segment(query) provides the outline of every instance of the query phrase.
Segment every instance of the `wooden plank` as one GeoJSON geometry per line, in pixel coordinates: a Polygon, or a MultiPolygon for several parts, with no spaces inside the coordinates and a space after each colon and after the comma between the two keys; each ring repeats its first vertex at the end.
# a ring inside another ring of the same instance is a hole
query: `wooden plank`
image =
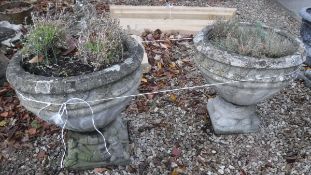
{"type": "MultiPolygon", "coordinates": [[[[194,11],[213,12],[220,12],[227,13],[225,12],[231,13],[235,13],[237,9],[233,8],[214,7],[199,7],[181,6],[173,6],[171,9],[174,11],[194,11]]],[[[122,10],[123,12],[128,11],[143,11],[141,10],[148,11],[165,11],[169,9],[165,6],[136,6],[118,5],[111,5],[110,7],[110,11],[120,11],[122,10]]]]}
{"type": "Polygon", "coordinates": [[[208,7],[192,7],[178,6],[171,8],[166,8],[163,6],[118,6],[112,5],[110,8],[111,13],[116,17],[138,18],[165,19],[171,18],[172,19],[203,19],[208,20],[206,19],[213,20],[223,18],[227,19],[231,17],[236,13],[236,9],[230,8],[208,7]]]}
{"type": "Polygon", "coordinates": [[[125,12],[125,13],[120,12],[116,13],[118,12],[113,13],[115,17],[122,18],[122,17],[131,18],[140,18],[147,19],[145,18],[152,19],[193,19],[212,20],[217,20],[226,19],[224,20],[230,19],[233,15],[229,13],[224,13],[226,14],[219,12],[207,13],[198,11],[196,12],[187,11],[183,12],[174,12],[170,13],[169,11],[164,12],[158,11],[158,12],[138,11],[133,11],[129,12],[125,12]]]}
{"type": "Polygon", "coordinates": [[[206,26],[212,24],[216,21],[210,20],[193,20],[171,19],[164,20],[160,19],[148,19],[126,18],[120,18],[120,25],[130,33],[132,34],[139,35],[146,29],[152,30],[159,29],[166,32],[178,32],[190,34],[194,34],[198,31],[199,31],[206,26]]]}
{"type": "Polygon", "coordinates": [[[146,29],[152,29],[150,30],[160,29],[163,31],[180,31],[188,33],[195,33],[200,30],[207,25],[209,25],[215,22],[215,20],[227,20],[233,17],[236,13],[236,8],[206,7],[195,7],[175,6],[172,8],[167,8],[164,6],[122,6],[112,5],[110,7],[110,11],[113,16],[120,19],[120,24],[132,34],[138,34],[142,33],[146,29]]]}

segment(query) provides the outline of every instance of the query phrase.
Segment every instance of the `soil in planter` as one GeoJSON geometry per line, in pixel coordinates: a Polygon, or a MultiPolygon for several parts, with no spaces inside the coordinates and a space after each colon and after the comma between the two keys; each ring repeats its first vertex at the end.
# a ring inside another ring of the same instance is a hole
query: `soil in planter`
{"type": "MultiPolygon", "coordinates": [[[[32,74],[44,76],[49,77],[68,77],[73,76],[82,75],[90,73],[95,72],[95,68],[95,67],[89,64],[86,64],[82,62],[79,58],[75,57],[61,57],[56,61],[58,61],[56,65],[55,61],[54,63],[47,64],[43,61],[38,63],[29,63],[29,60],[34,57],[30,57],[28,58],[24,58],[21,62],[21,64],[25,71],[26,71],[32,74]]],[[[129,53],[126,49],[124,52],[123,58],[120,58],[119,61],[108,65],[104,65],[97,69],[96,71],[99,71],[111,66],[118,64],[124,61],[124,59],[128,57],[129,53]]]]}

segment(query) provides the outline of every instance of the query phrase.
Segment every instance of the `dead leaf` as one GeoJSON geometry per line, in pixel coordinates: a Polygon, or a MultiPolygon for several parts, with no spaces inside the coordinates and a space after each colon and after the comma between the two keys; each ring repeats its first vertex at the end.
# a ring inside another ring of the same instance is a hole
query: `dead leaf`
{"type": "Polygon", "coordinates": [[[171,68],[175,68],[176,66],[177,65],[173,62],[169,64],[170,69],[171,68]]]}
{"type": "Polygon", "coordinates": [[[9,113],[8,112],[4,112],[0,114],[1,117],[8,117],[9,113]]]}
{"type": "Polygon", "coordinates": [[[156,29],[153,34],[153,36],[155,40],[159,40],[161,37],[162,31],[160,29],[156,29]]]}
{"type": "Polygon", "coordinates": [[[44,151],[39,151],[39,153],[37,155],[37,159],[43,159],[47,157],[46,152],[44,151]]]}
{"type": "Polygon", "coordinates": [[[240,175],[247,175],[247,174],[244,169],[240,169],[240,175]]]}
{"type": "Polygon", "coordinates": [[[162,63],[161,62],[157,62],[157,66],[159,70],[162,69],[162,63]]]}
{"type": "Polygon", "coordinates": [[[77,39],[71,37],[71,38],[67,40],[68,46],[69,46],[66,51],[61,54],[64,56],[65,56],[73,52],[76,48],[78,41],[77,39]]]}
{"type": "Polygon", "coordinates": [[[107,171],[109,169],[103,168],[95,168],[94,171],[96,173],[103,173],[107,171]]]}
{"type": "Polygon", "coordinates": [[[161,48],[168,49],[169,47],[165,44],[160,43],[161,48]]]}
{"type": "Polygon", "coordinates": [[[173,173],[172,171],[171,175],[175,175],[184,174],[185,170],[186,172],[186,167],[182,166],[183,167],[178,167],[174,168],[173,173]]]}
{"type": "Polygon", "coordinates": [[[1,122],[0,120],[0,127],[4,127],[7,123],[7,121],[6,120],[2,120],[1,122]]]}
{"type": "Polygon", "coordinates": [[[174,94],[170,94],[170,97],[169,98],[171,102],[176,102],[177,98],[178,97],[174,94]]]}
{"type": "Polygon", "coordinates": [[[35,135],[37,131],[37,129],[35,128],[30,128],[29,130],[28,128],[28,133],[31,135],[35,135]]]}
{"type": "Polygon", "coordinates": [[[172,171],[171,175],[179,175],[178,170],[177,172],[176,168],[172,171]]]}
{"type": "Polygon", "coordinates": [[[42,62],[44,57],[41,55],[37,56],[39,55],[34,56],[31,60],[27,61],[32,64],[35,63],[37,63],[42,62]]]}
{"type": "Polygon", "coordinates": [[[182,152],[180,148],[176,147],[175,146],[172,150],[172,156],[175,157],[180,157],[180,156],[182,152]]]}
{"type": "Polygon", "coordinates": [[[147,83],[149,81],[145,78],[143,78],[142,77],[141,82],[147,83]]]}

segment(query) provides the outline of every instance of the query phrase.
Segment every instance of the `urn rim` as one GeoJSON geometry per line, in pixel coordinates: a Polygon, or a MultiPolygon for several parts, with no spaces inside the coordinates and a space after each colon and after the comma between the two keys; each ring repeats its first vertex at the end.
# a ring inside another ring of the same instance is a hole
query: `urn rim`
{"type": "MultiPolygon", "coordinates": [[[[210,42],[205,42],[207,41],[206,36],[207,33],[213,29],[213,25],[204,27],[200,32],[199,31],[193,40],[196,50],[201,54],[206,55],[210,59],[227,64],[238,67],[253,68],[284,68],[293,67],[301,65],[305,60],[305,55],[304,46],[302,42],[297,38],[286,32],[281,30],[266,26],[263,26],[264,28],[273,30],[279,34],[288,38],[296,45],[297,49],[293,54],[277,58],[258,58],[244,55],[219,49],[210,42]]],[[[253,24],[241,22],[241,25],[253,26],[253,24]]]]}

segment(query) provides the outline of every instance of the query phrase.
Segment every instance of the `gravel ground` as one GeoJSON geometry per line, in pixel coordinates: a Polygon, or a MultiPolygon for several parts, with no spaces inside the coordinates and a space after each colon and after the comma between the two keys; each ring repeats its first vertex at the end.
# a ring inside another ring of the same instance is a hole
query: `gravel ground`
{"type": "MultiPolygon", "coordinates": [[[[22,145],[22,149],[14,149],[4,150],[8,159],[0,164],[0,174],[87,174],[215,174],[311,174],[311,90],[305,87],[301,82],[296,81],[270,99],[265,101],[258,105],[258,111],[262,120],[262,126],[259,132],[245,135],[213,135],[206,108],[207,99],[215,96],[215,92],[212,88],[198,89],[190,91],[182,91],[172,94],[160,94],[150,99],[142,97],[134,99],[123,114],[123,118],[128,121],[132,156],[132,164],[125,167],[110,167],[89,171],[69,172],[65,170],[61,170],[59,165],[62,152],[62,146],[59,132],[52,135],[43,135],[22,145]]],[[[210,1],[188,1],[180,0],[178,5],[205,6],[210,5],[215,6],[234,7],[238,8],[240,18],[247,21],[261,21],[268,25],[289,31],[296,35],[298,34],[299,23],[285,10],[277,4],[268,0],[210,1]]],[[[205,81],[197,70],[191,63],[183,66],[183,74],[169,81],[172,87],[180,87],[198,85],[205,81]]],[[[173,57],[180,59],[191,59],[193,55],[192,44],[183,42],[173,49],[173,57]]],[[[133,0],[126,4],[143,5],[160,5],[159,0],[141,2],[133,0]]]]}

